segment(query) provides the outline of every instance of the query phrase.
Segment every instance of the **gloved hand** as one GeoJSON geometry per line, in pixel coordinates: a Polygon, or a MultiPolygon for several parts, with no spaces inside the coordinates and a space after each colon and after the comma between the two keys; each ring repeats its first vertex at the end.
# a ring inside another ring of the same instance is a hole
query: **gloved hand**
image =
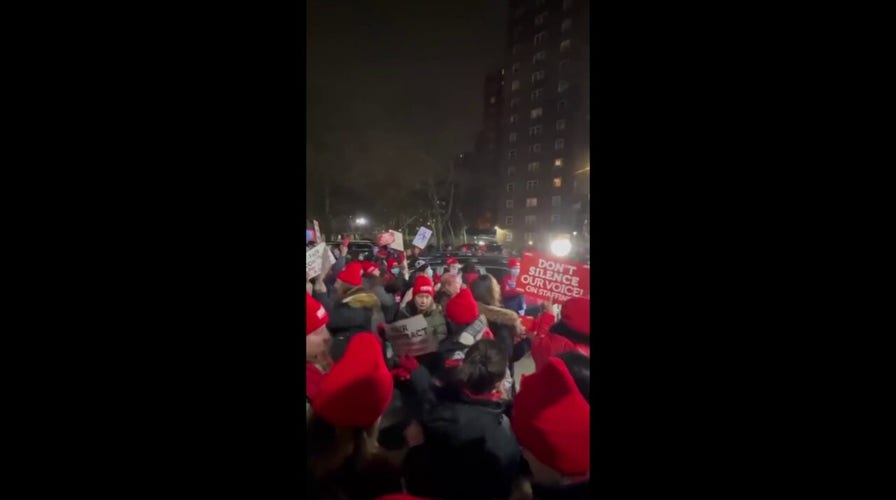
{"type": "Polygon", "coordinates": [[[401,381],[408,381],[412,372],[421,366],[413,356],[405,355],[398,360],[398,367],[390,371],[394,379],[401,381]]]}

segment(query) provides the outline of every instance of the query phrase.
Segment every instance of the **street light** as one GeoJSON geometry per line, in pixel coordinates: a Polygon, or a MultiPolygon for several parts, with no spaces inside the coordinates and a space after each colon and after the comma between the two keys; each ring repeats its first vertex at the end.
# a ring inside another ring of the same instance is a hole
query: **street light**
{"type": "Polygon", "coordinates": [[[361,217],[360,217],[356,219],[355,223],[360,226],[366,225],[367,224],[367,220],[365,218],[361,217]]]}
{"type": "Polygon", "coordinates": [[[551,244],[551,250],[556,256],[561,257],[565,257],[570,253],[572,245],[568,238],[561,238],[554,240],[551,244]]]}

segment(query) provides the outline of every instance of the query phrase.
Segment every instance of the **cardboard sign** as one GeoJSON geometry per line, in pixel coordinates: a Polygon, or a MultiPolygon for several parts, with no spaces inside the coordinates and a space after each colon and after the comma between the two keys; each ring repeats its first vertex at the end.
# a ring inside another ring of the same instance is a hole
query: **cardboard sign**
{"type": "Polygon", "coordinates": [[[321,274],[322,266],[322,259],[324,252],[327,248],[325,243],[321,243],[306,251],[306,273],[312,278],[321,274]]]}
{"type": "Polygon", "coordinates": [[[520,273],[516,280],[515,288],[528,296],[540,299],[561,303],[573,297],[579,297],[590,298],[590,266],[582,263],[534,252],[525,252],[522,257],[520,273]]]}
{"type": "Polygon", "coordinates": [[[421,249],[425,249],[428,242],[432,235],[432,231],[425,227],[421,227],[413,241],[412,245],[421,249]]]}
{"type": "Polygon", "coordinates": [[[388,245],[392,248],[398,250],[402,252],[404,251],[403,238],[403,234],[393,230],[391,230],[388,232],[392,234],[393,242],[388,245]]]}
{"type": "Polygon", "coordinates": [[[319,224],[317,220],[313,220],[313,222],[314,232],[316,237],[315,241],[318,242],[322,242],[324,241],[321,234],[319,224]]]}
{"type": "Polygon", "coordinates": [[[425,318],[419,314],[410,318],[385,325],[386,339],[391,345],[395,356],[399,357],[406,355],[417,356],[436,351],[438,347],[438,340],[432,332],[427,332],[427,323],[425,318]]]}
{"type": "Polygon", "coordinates": [[[376,246],[380,247],[393,244],[394,242],[394,236],[391,232],[379,233],[377,236],[377,241],[376,246]]]}

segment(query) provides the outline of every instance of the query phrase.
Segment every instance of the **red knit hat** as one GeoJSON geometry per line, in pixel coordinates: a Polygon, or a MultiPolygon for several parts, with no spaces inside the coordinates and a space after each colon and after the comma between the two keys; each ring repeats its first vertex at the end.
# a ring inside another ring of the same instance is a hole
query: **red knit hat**
{"type": "Polygon", "coordinates": [[[390,258],[386,260],[387,265],[387,269],[393,269],[391,268],[396,267],[399,265],[398,261],[392,258],[390,258]]]}
{"type": "Polygon", "coordinates": [[[415,279],[413,287],[413,296],[420,294],[425,294],[434,295],[434,288],[433,281],[425,275],[418,275],[415,279]]]}
{"type": "Polygon", "coordinates": [[[479,315],[478,306],[469,288],[464,288],[457,294],[448,301],[445,307],[445,315],[447,319],[455,323],[463,325],[471,323],[477,319],[479,315]]]}
{"type": "Polygon", "coordinates": [[[310,294],[306,292],[306,336],[317,330],[329,321],[329,317],[327,312],[320,302],[313,298],[310,294]]]}
{"type": "Polygon", "coordinates": [[[541,462],[565,476],[587,474],[590,468],[590,406],[580,393],[566,366],[559,358],[551,357],[542,368],[522,380],[519,393],[515,397],[511,424],[520,446],[532,453],[541,462]]]}
{"type": "Polygon", "coordinates": [[[378,268],[376,264],[372,261],[363,261],[361,262],[362,268],[362,270],[364,274],[372,274],[372,272],[378,268]]]}
{"type": "Polygon", "coordinates": [[[450,266],[453,264],[459,264],[459,260],[453,257],[449,257],[446,261],[445,264],[446,266],[450,266]]]}
{"type": "Polygon", "coordinates": [[[381,346],[372,333],[356,333],[351,339],[342,358],[335,364],[325,378],[321,381],[318,393],[312,403],[314,413],[336,427],[366,428],[372,426],[385,411],[393,395],[393,379],[384,361],[381,346]]]}
{"type": "Polygon", "coordinates": [[[519,260],[515,258],[511,258],[508,262],[508,267],[511,268],[520,267],[520,262],[519,260]]]}
{"type": "Polygon", "coordinates": [[[586,335],[590,335],[590,300],[579,297],[575,297],[569,299],[562,304],[561,315],[561,322],[574,331],[586,335]]]}
{"type": "Polygon", "coordinates": [[[363,270],[361,263],[356,261],[353,261],[348,263],[342,271],[337,275],[337,279],[355,287],[361,286],[363,270]]]}

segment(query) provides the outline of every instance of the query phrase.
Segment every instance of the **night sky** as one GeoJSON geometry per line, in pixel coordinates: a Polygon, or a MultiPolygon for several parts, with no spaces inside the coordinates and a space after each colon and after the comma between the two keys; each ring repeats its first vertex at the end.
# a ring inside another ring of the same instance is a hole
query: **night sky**
{"type": "Polygon", "coordinates": [[[341,0],[310,0],[307,4],[307,69],[308,103],[307,132],[309,173],[308,182],[316,186],[322,171],[331,174],[338,168],[342,178],[364,175],[368,186],[379,186],[398,176],[413,176],[413,162],[395,159],[390,152],[408,145],[447,165],[456,153],[472,150],[476,134],[481,128],[484,77],[500,67],[504,48],[507,2],[499,0],[430,1],[410,0],[352,1],[341,0]]]}

